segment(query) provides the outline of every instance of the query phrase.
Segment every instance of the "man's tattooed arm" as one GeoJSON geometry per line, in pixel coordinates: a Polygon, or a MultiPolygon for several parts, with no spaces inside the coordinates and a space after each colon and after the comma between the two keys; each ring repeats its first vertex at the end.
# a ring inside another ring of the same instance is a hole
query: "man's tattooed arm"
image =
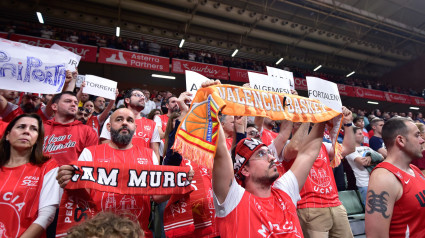
{"type": "Polygon", "coordinates": [[[389,195],[387,191],[383,191],[379,194],[376,194],[374,190],[372,190],[372,189],[368,191],[367,204],[366,212],[369,214],[376,213],[380,213],[386,219],[390,218],[390,214],[385,214],[387,213],[388,205],[388,199],[389,195]]]}

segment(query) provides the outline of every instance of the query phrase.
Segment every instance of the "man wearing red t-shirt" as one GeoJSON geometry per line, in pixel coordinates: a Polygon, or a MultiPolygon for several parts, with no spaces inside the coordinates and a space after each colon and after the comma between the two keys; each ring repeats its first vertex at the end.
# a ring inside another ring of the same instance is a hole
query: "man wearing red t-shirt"
{"type": "MultiPolygon", "coordinates": [[[[159,159],[159,148],[160,138],[156,123],[152,120],[147,119],[141,116],[141,112],[144,108],[145,104],[145,97],[141,89],[134,88],[129,90],[128,90],[124,96],[124,101],[126,108],[132,111],[135,117],[135,122],[137,126],[135,133],[133,137],[133,143],[140,143],[140,145],[150,148],[155,152],[157,158],[159,159]]],[[[111,134],[107,129],[107,124],[109,123],[110,117],[104,123],[100,137],[101,143],[108,143],[111,138],[111,134]]]]}
{"type": "MultiPolygon", "coordinates": [[[[132,138],[136,129],[135,118],[134,113],[128,109],[123,108],[115,111],[110,117],[110,121],[107,125],[107,130],[110,131],[111,139],[106,143],[89,147],[82,152],[78,160],[81,161],[93,161],[101,163],[122,163],[138,165],[139,164],[145,164],[158,165],[158,161],[154,152],[150,149],[140,145],[132,143],[132,138]]],[[[152,237],[152,234],[148,227],[151,208],[150,202],[151,198],[150,196],[120,194],[90,190],[90,196],[95,204],[97,211],[107,211],[119,214],[129,214],[133,218],[137,219],[145,233],[145,237],[152,237]]],[[[67,165],[61,167],[58,177],[58,180],[62,187],[68,183],[73,171],[71,166],[67,165]]],[[[166,200],[170,197],[166,195],[153,195],[152,200],[158,203],[166,200]]],[[[193,178],[193,174],[190,176],[193,178]]]]}
{"type": "MultiPolygon", "coordinates": [[[[280,178],[274,161],[275,159],[271,154],[266,145],[255,139],[245,139],[240,141],[236,147],[235,162],[232,166],[232,159],[226,146],[225,136],[222,126],[219,127],[218,143],[213,165],[212,180],[217,223],[221,237],[302,237],[302,231],[296,213],[296,202],[299,198],[299,192],[305,181],[312,165],[319,151],[324,131],[324,123],[318,123],[312,130],[309,136],[305,138],[303,150],[299,153],[298,158],[290,170],[280,178]],[[237,180],[243,185],[238,184],[237,180]]],[[[220,82],[208,81],[203,86],[209,86],[220,82]]]]}
{"type": "MultiPolygon", "coordinates": [[[[297,205],[297,211],[301,226],[305,237],[353,237],[345,209],[339,199],[333,171],[330,165],[330,158],[334,158],[328,154],[333,154],[331,143],[323,143],[320,149],[319,155],[314,162],[313,166],[310,171],[306,182],[300,191],[301,199],[297,205]]],[[[297,160],[295,157],[302,152],[302,148],[309,129],[309,124],[303,123],[294,134],[291,140],[284,148],[284,157],[282,163],[286,170],[290,169],[297,160]]],[[[347,108],[343,107],[345,135],[343,144],[342,157],[355,151],[354,133],[352,129],[352,114],[347,108]]]]}
{"type": "Polygon", "coordinates": [[[416,166],[410,164],[413,160],[421,158],[423,149],[424,142],[416,125],[408,118],[393,118],[386,121],[382,129],[382,138],[387,148],[387,158],[376,167],[372,172],[370,176],[366,202],[366,214],[365,221],[367,237],[424,237],[425,231],[425,199],[424,195],[425,187],[425,180],[424,176],[416,166]]]}
{"type": "Polygon", "coordinates": [[[90,127],[83,124],[79,121],[74,119],[77,112],[78,101],[74,93],[70,92],[62,92],[64,93],[56,94],[52,100],[52,108],[55,113],[54,119],[44,122],[45,134],[43,150],[46,155],[49,155],[56,160],[59,165],[68,164],[73,161],[77,160],[84,148],[98,143],[98,137],[96,132],[90,127]]]}
{"type": "Polygon", "coordinates": [[[158,129],[161,139],[164,139],[165,135],[165,132],[167,125],[168,120],[171,115],[175,112],[179,112],[179,107],[177,101],[178,101],[177,98],[178,97],[172,96],[166,100],[166,104],[165,105],[168,110],[167,109],[167,113],[162,115],[158,116],[161,120],[161,127],[159,128],[158,129]]]}

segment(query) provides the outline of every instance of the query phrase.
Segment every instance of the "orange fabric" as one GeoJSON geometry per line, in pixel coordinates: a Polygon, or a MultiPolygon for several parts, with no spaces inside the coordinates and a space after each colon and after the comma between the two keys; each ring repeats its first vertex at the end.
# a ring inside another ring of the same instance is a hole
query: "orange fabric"
{"type": "MultiPolygon", "coordinates": [[[[189,158],[195,162],[208,168],[212,168],[213,160],[216,148],[219,122],[217,117],[219,109],[225,114],[239,116],[259,116],[268,117],[274,120],[288,120],[296,122],[312,122],[314,123],[326,121],[335,118],[331,123],[333,127],[331,131],[332,138],[333,143],[336,144],[336,137],[340,128],[341,120],[341,114],[316,100],[294,95],[276,93],[230,85],[216,85],[199,89],[192,102],[191,108],[179,127],[173,149],[180,153],[185,158],[189,158]]],[[[335,164],[339,162],[341,158],[336,158],[335,164]]]]}

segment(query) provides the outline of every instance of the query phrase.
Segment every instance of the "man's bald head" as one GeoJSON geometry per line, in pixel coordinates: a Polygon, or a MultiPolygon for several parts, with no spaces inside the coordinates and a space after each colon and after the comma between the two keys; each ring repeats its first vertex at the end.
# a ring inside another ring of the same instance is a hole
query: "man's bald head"
{"type": "Polygon", "coordinates": [[[133,136],[136,129],[135,118],[134,113],[130,110],[126,108],[120,108],[113,113],[110,118],[110,123],[108,124],[108,128],[111,133],[111,141],[116,144],[122,146],[130,144],[133,136]]]}

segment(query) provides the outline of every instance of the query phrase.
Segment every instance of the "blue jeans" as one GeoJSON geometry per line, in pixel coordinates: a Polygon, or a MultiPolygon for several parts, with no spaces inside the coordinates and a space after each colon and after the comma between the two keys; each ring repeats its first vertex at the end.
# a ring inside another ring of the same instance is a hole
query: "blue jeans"
{"type": "Polygon", "coordinates": [[[365,206],[365,204],[367,192],[368,187],[367,186],[365,187],[358,187],[358,189],[360,193],[362,202],[363,202],[364,208],[365,206]]]}

